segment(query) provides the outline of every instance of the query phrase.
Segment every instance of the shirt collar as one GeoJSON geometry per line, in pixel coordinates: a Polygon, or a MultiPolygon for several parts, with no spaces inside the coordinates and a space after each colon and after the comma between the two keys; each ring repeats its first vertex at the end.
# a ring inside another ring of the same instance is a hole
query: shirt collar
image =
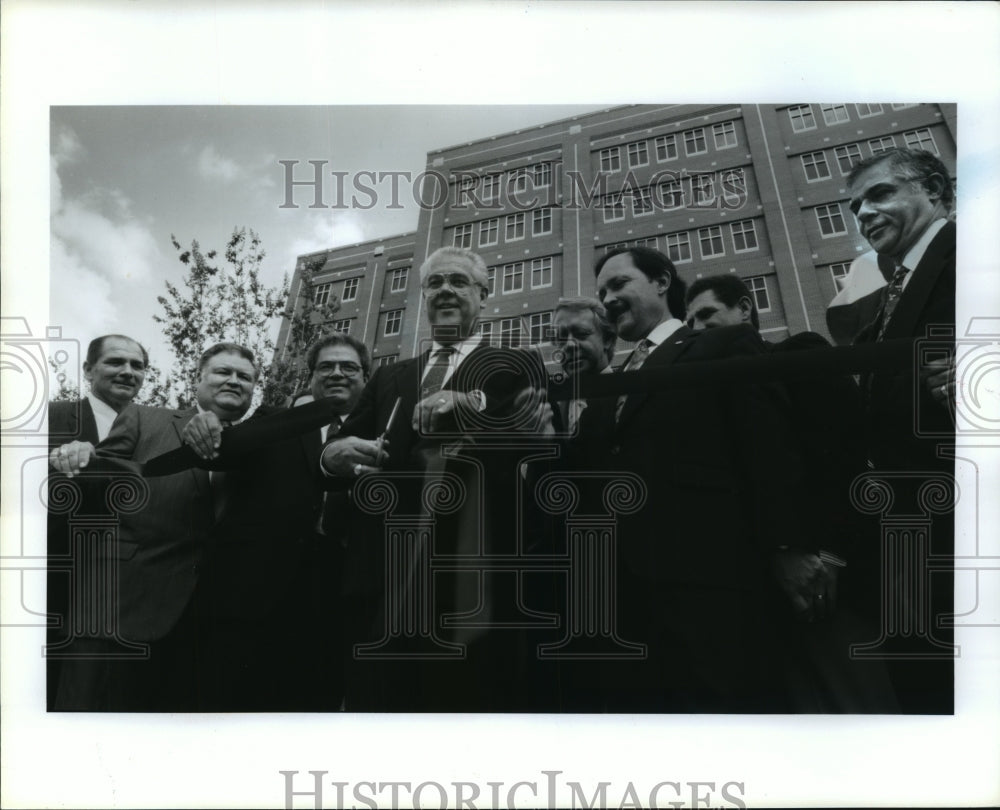
{"type": "Polygon", "coordinates": [[[911,272],[918,266],[931,242],[934,238],[947,222],[947,218],[943,217],[934,221],[927,227],[922,235],[914,245],[905,255],[901,264],[911,272]]]}
{"type": "Polygon", "coordinates": [[[684,325],[679,319],[674,318],[670,318],[661,322],[646,336],[646,340],[653,344],[654,347],[659,345],[672,335],[676,331],[684,325]]]}
{"type": "Polygon", "coordinates": [[[117,411],[91,392],[88,392],[87,398],[91,405],[98,431],[98,437],[101,441],[108,435],[110,429],[118,415],[117,411]]]}
{"type": "MultiPolygon", "coordinates": [[[[454,354],[449,359],[449,363],[459,363],[467,357],[482,341],[482,334],[476,333],[459,342],[450,345],[454,350],[454,354]]],[[[446,346],[437,342],[433,341],[431,349],[431,357],[438,350],[446,346]]]]}

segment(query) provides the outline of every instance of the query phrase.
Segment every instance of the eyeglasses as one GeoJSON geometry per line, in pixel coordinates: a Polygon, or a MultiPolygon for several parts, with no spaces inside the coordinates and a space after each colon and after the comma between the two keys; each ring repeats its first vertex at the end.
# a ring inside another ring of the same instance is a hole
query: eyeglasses
{"type": "Polygon", "coordinates": [[[314,370],[315,374],[322,377],[326,377],[335,373],[338,368],[343,376],[348,377],[354,377],[361,373],[363,367],[353,362],[347,361],[345,362],[326,362],[318,364],[314,370]]]}
{"type": "Polygon", "coordinates": [[[423,288],[427,290],[440,290],[446,283],[455,291],[463,291],[468,289],[476,283],[466,275],[459,273],[451,273],[446,275],[438,274],[429,275],[423,282],[423,288]]]}

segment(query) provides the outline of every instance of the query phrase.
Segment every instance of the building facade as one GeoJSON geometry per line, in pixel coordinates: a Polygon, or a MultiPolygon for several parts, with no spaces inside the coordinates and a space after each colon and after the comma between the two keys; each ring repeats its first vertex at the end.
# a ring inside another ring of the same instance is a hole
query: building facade
{"type": "MultiPolygon", "coordinates": [[[[480,252],[490,269],[490,294],[480,328],[496,345],[535,346],[552,362],[547,330],[559,297],[594,295],[593,263],[607,250],[624,245],[649,245],[669,256],[686,282],[717,273],[737,273],[754,293],[765,337],[773,341],[808,329],[826,335],[825,310],[854,259],[869,249],[847,205],[846,177],[853,163],[896,145],[926,149],[940,156],[953,175],[956,158],[956,106],[952,104],[871,104],[695,105],[643,105],[619,107],[430,152],[420,193],[422,202],[416,232],[300,256],[291,288],[294,296],[305,264],[323,262],[313,278],[314,296],[337,294],[342,302],[336,325],[369,345],[376,366],[415,355],[429,336],[416,271],[426,256],[442,245],[459,245],[480,252]]],[[[631,346],[621,343],[616,364],[631,346]]],[[[279,334],[280,353],[286,329],[279,334]]]]}

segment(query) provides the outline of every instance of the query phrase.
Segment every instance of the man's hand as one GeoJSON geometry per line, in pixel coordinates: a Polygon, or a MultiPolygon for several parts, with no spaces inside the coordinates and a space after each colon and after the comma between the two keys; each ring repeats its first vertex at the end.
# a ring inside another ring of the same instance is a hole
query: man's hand
{"type": "Polygon", "coordinates": [[[553,412],[545,391],[529,387],[519,392],[513,404],[513,412],[520,415],[521,411],[534,413],[533,419],[528,420],[526,430],[537,436],[555,436],[555,430],[553,424],[553,412]]]}
{"type": "Polygon", "coordinates": [[[327,473],[340,477],[353,478],[365,473],[379,470],[389,457],[384,447],[389,443],[384,439],[369,440],[350,436],[339,438],[328,444],[323,450],[320,461],[322,467],[327,473]]]}
{"type": "Polygon", "coordinates": [[[462,409],[469,413],[478,413],[481,409],[481,401],[472,394],[446,390],[442,390],[425,398],[417,403],[412,414],[412,426],[414,430],[425,434],[441,431],[449,426],[453,428],[456,424],[455,412],[462,409]]]}
{"type": "Polygon", "coordinates": [[[183,430],[181,436],[183,442],[192,448],[199,457],[205,460],[215,459],[219,456],[218,449],[221,445],[223,427],[217,415],[209,410],[194,415],[183,430]]]}
{"type": "Polygon", "coordinates": [[[784,549],[777,551],[772,559],[772,570],[779,585],[789,598],[797,618],[810,622],[831,616],[835,608],[836,598],[836,574],[833,567],[826,566],[816,554],[795,549],[784,549]]]}
{"type": "Polygon", "coordinates": [[[932,397],[936,401],[943,404],[949,404],[954,402],[956,390],[956,371],[954,357],[932,360],[923,365],[920,372],[924,382],[932,397]]]}
{"type": "Polygon", "coordinates": [[[49,457],[49,463],[54,469],[71,477],[79,473],[81,469],[85,468],[95,454],[94,445],[89,442],[74,441],[51,450],[49,457]]]}

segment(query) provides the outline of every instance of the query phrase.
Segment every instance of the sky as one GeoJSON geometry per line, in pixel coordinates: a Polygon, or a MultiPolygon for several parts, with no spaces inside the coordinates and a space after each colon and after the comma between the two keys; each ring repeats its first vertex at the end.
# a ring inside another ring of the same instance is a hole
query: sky
{"type": "MultiPolygon", "coordinates": [[[[414,178],[425,169],[428,151],[598,109],[596,105],[470,106],[397,106],[52,106],[50,130],[51,191],[50,321],[83,344],[98,334],[120,332],[136,338],[150,349],[152,364],[169,369],[170,354],[153,315],[163,311],[156,297],[164,294],[166,280],[178,285],[185,271],[170,240],[173,235],[186,250],[196,238],[203,252],[224,247],[234,228],[246,227],[258,232],[266,253],[261,272],[266,284],[277,285],[293,272],[297,255],[417,229],[418,209],[406,181],[399,182],[398,208],[391,208],[388,180],[377,186],[387,192],[371,210],[308,207],[314,202],[312,188],[295,187],[292,200],[297,208],[286,208],[285,161],[300,161],[290,168],[295,181],[314,177],[310,161],[328,161],[323,172],[409,172],[414,178]]],[[[334,179],[326,174],[323,203],[334,205],[334,179]]]]}

